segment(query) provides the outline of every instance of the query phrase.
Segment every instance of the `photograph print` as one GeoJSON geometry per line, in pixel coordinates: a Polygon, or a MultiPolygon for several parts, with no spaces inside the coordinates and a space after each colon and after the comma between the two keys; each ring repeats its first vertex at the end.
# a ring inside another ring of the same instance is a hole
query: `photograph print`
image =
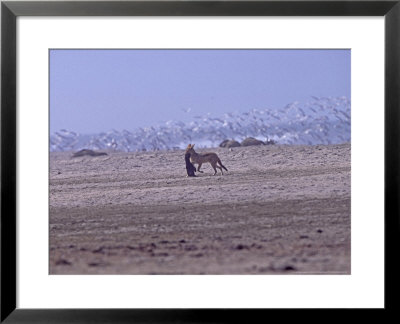
{"type": "Polygon", "coordinates": [[[49,274],[210,275],[254,275],[351,274],[351,49],[49,49],[49,274]]]}

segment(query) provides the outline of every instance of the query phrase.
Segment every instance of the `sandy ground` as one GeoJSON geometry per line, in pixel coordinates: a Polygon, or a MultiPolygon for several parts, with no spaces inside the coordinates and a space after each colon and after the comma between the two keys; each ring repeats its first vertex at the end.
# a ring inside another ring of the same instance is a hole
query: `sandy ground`
{"type": "Polygon", "coordinates": [[[50,251],[49,270],[51,274],[350,274],[350,185],[351,181],[350,144],[322,146],[284,146],[276,145],[198,150],[196,152],[215,151],[229,171],[213,176],[214,172],[209,164],[203,164],[201,173],[195,178],[186,177],[184,151],[125,153],[110,153],[106,156],[71,158],[72,152],[50,153],[50,251]]]}

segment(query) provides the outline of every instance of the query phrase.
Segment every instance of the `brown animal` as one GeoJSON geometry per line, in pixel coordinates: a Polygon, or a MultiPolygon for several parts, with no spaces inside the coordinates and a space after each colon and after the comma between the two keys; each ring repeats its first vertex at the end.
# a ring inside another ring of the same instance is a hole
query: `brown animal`
{"type": "Polygon", "coordinates": [[[194,147],[195,143],[194,145],[189,144],[185,152],[190,154],[190,162],[194,164],[198,164],[197,172],[204,172],[200,170],[200,169],[203,163],[210,163],[215,172],[214,175],[216,175],[217,171],[216,167],[217,168],[221,169],[221,174],[223,174],[222,168],[228,171],[226,167],[222,165],[221,161],[217,155],[216,153],[205,153],[199,154],[195,152],[194,147]]]}

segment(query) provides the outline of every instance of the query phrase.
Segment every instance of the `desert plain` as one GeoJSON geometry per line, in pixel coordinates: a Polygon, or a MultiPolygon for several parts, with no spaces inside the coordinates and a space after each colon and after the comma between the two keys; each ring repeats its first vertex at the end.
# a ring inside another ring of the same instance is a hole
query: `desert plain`
{"type": "Polygon", "coordinates": [[[351,274],[351,144],[305,146],[267,145],[229,148],[197,149],[197,153],[216,152],[228,170],[216,175],[209,164],[203,164],[201,173],[187,178],[183,150],[135,152],[130,153],[110,152],[106,155],[73,157],[73,152],[50,152],[49,190],[49,274],[169,274],[174,275],[197,274],[249,274],[260,275],[283,274],[351,274]]]}

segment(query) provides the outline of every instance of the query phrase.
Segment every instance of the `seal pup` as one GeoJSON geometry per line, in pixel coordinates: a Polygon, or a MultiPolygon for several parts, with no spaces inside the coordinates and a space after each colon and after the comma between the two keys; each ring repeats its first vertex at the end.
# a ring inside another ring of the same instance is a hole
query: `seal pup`
{"type": "Polygon", "coordinates": [[[194,166],[190,161],[190,153],[186,153],[185,155],[185,159],[187,174],[188,177],[193,177],[197,176],[195,174],[196,168],[194,166]]]}

